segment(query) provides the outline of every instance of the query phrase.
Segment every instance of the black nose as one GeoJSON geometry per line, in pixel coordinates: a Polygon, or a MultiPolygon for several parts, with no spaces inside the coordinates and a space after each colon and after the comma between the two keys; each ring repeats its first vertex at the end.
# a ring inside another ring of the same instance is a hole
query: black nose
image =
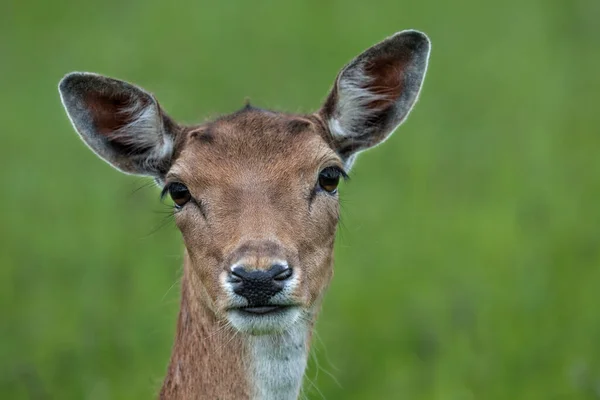
{"type": "Polygon", "coordinates": [[[249,271],[243,266],[237,266],[231,270],[229,281],[233,286],[233,292],[248,299],[249,306],[267,305],[271,297],[282,290],[288,280],[292,277],[293,273],[292,269],[288,265],[275,264],[268,271],[260,270],[255,270],[249,271]]]}

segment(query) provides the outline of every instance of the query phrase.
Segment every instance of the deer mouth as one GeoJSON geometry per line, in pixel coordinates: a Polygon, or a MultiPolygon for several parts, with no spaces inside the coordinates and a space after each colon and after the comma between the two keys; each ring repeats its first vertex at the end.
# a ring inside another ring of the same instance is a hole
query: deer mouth
{"type": "Polygon", "coordinates": [[[286,305],[265,305],[261,306],[243,307],[236,309],[244,313],[256,315],[260,315],[271,314],[281,312],[291,307],[286,305]]]}
{"type": "Polygon", "coordinates": [[[301,308],[297,305],[280,305],[265,304],[261,305],[257,305],[237,307],[228,309],[227,318],[232,325],[239,331],[248,333],[252,335],[256,335],[280,333],[287,329],[299,320],[301,316],[301,308]]]}

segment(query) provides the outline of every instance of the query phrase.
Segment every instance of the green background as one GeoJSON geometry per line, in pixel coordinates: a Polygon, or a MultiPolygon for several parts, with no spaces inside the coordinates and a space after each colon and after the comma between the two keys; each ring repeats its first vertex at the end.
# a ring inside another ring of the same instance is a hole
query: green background
{"type": "Polygon", "coordinates": [[[313,399],[600,399],[600,23],[600,2],[592,0],[418,1],[220,1],[6,1],[0,14],[0,176],[3,190],[0,212],[0,395],[1,399],[147,399],[156,393],[167,365],[176,319],[182,243],[156,188],[143,179],[122,175],[95,157],[78,139],[61,108],[56,86],[63,74],[74,70],[93,71],[132,81],[153,92],[172,116],[181,121],[196,122],[241,108],[247,96],[258,106],[295,112],[310,112],[320,105],[339,68],[361,51],[396,31],[412,27],[429,33],[433,44],[430,68],[419,103],[406,124],[384,145],[361,156],[352,171],[352,180],[341,188],[343,217],[336,248],[336,273],[320,317],[304,393],[313,399]]]}

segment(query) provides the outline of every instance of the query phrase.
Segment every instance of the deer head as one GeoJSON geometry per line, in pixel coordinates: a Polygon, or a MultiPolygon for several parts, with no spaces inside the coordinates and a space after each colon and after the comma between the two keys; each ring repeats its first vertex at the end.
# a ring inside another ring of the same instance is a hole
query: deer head
{"type": "Polygon", "coordinates": [[[418,31],[402,31],[364,51],[341,70],[322,108],[314,114],[293,115],[246,107],[239,111],[196,126],[186,126],[173,121],[150,93],[129,83],[90,73],[70,73],[59,84],[63,104],[73,125],[85,143],[102,159],[124,173],[151,176],[173,200],[175,221],[182,234],[186,250],[186,260],[195,279],[194,296],[220,319],[226,321],[242,334],[259,335],[281,332],[314,315],[332,275],[333,244],[338,220],[338,182],[346,176],[358,153],[381,143],[405,120],[416,101],[426,72],[430,46],[428,38],[418,31]]]}

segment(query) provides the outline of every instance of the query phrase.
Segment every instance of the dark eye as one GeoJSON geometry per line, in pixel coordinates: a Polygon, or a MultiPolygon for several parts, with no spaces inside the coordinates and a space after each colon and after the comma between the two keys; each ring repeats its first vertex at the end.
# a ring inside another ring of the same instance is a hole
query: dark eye
{"type": "Polygon", "coordinates": [[[327,167],[320,172],[318,180],[319,185],[321,188],[329,193],[334,194],[337,190],[340,178],[344,174],[341,170],[335,167],[327,167]]]}
{"type": "Polygon", "coordinates": [[[178,209],[182,207],[191,200],[191,195],[188,189],[184,184],[178,182],[170,183],[167,190],[171,198],[175,204],[178,209]]]}

